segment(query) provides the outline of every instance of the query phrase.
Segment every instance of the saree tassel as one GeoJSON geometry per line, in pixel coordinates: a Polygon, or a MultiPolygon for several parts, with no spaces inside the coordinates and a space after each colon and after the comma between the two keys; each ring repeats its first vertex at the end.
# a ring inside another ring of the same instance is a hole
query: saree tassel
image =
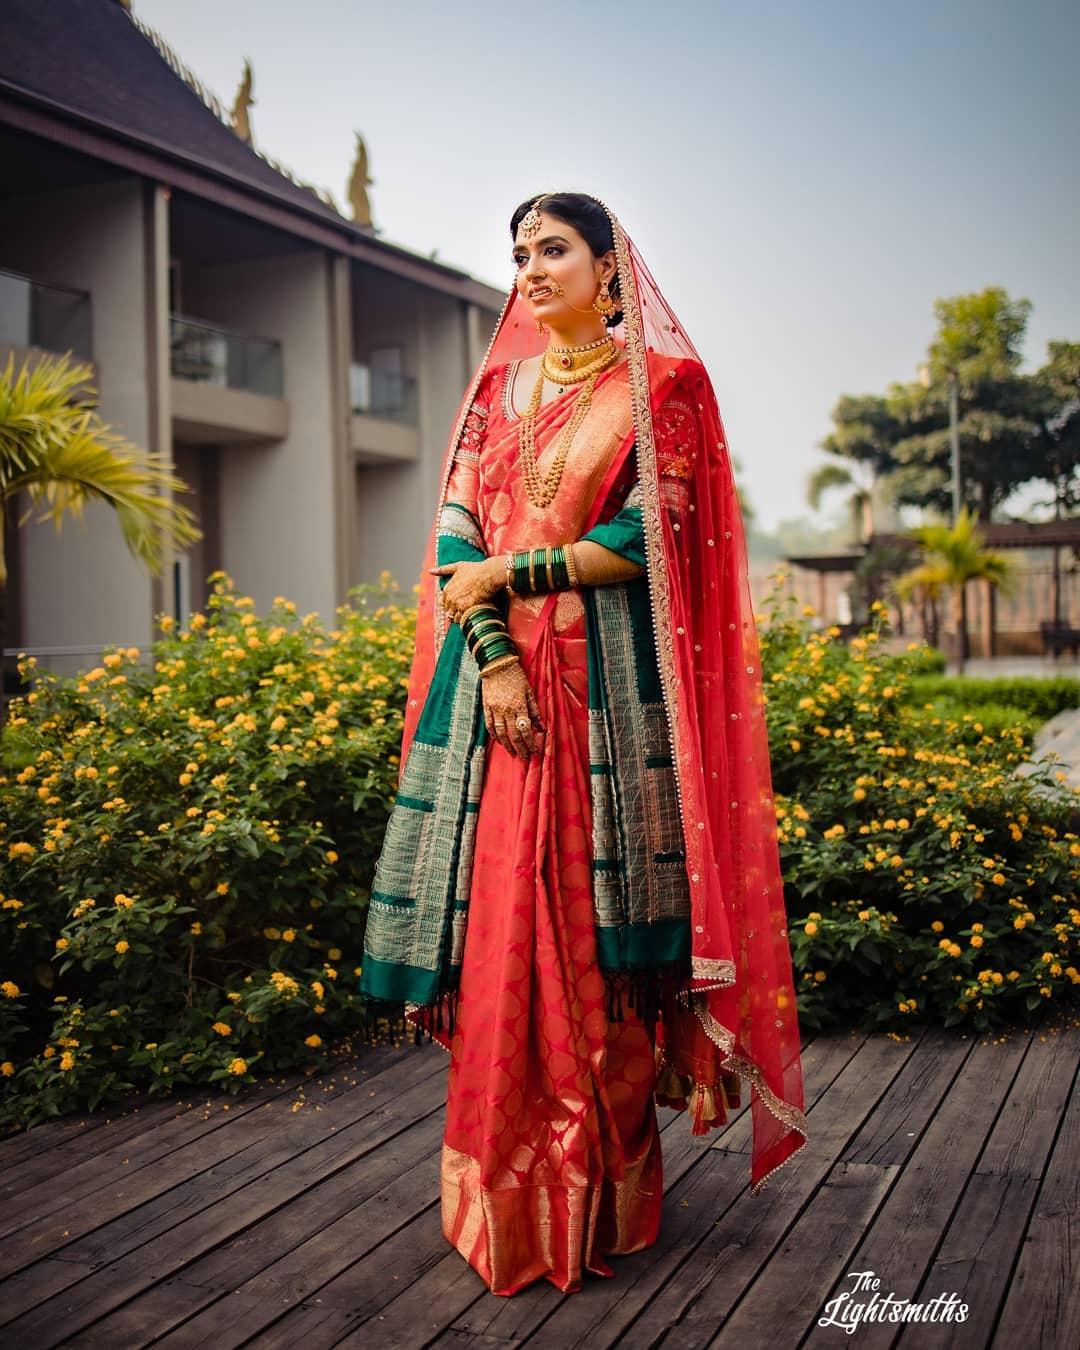
{"type": "Polygon", "coordinates": [[[613,971],[604,971],[604,978],[606,994],[606,1014],[609,1022],[620,1022],[625,1021],[621,1001],[623,985],[623,973],[617,969],[613,971]]]}
{"type": "Polygon", "coordinates": [[[695,1135],[707,1135],[714,1124],[721,1123],[718,1117],[714,1090],[706,1084],[695,1083],[689,1099],[688,1106],[691,1113],[691,1133],[695,1135]]]}
{"type": "Polygon", "coordinates": [[[448,1036],[452,1037],[454,1033],[456,1017],[456,1008],[458,992],[456,989],[447,994],[447,1032],[448,1036]]]}
{"type": "Polygon", "coordinates": [[[679,1100],[685,1097],[684,1088],[673,1066],[665,1061],[658,1074],[654,1091],[655,1096],[671,1100],[679,1100]]]}

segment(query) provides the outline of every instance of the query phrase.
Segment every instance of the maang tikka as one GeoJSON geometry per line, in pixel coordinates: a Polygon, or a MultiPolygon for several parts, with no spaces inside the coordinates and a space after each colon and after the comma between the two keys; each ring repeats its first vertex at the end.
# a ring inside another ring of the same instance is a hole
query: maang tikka
{"type": "Polygon", "coordinates": [[[539,196],[532,204],[529,210],[522,218],[519,224],[520,233],[526,238],[532,238],[539,230],[541,226],[541,217],[538,207],[543,198],[539,196]]]}

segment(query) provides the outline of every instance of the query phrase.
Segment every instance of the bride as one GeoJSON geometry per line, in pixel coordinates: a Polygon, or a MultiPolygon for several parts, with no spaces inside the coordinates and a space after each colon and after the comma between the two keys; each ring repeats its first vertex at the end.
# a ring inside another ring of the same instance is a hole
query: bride
{"type": "Polygon", "coordinates": [[[745,543],[724,428],[706,369],[616,217],[592,196],[558,192],[524,201],[510,217],[514,282],[489,347],[464,396],[445,457],[421,587],[396,797],[373,881],[360,982],[370,1036],[386,1039],[410,1025],[451,1053],[440,1184],[443,1232],[496,1294],[509,1295],[541,1277],[567,1293],[581,1288],[583,1273],[614,1274],[604,1257],[646,1248],[658,1235],[664,1186],[656,1103],[687,1109],[694,1134],[724,1125],[749,1084],[753,1125],[753,1192],[806,1142],[799,1035],[776,837],[756,631],[747,582],[745,543]]]}

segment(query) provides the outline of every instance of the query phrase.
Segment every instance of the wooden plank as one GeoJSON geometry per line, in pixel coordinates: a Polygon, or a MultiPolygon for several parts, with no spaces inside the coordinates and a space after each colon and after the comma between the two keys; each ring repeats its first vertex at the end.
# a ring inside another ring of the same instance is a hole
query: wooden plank
{"type": "MultiPolygon", "coordinates": [[[[854,1285],[847,1272],[872,1272],[882,1281],[878,1298],[891,1291],[899,1298],[911,1298],[917,1290],[1032,1042],[1028,1036],[1017,1036],[1006,1044],[976,1040],[951,1086],[923,1131],[917,1137],[895,1185],[864,1234],[853,1233],[845,1266],[833,1281],[822,1281],[822,1304],[805,1323],[805,1347],[835,1346],[838,1327],[817,1325],[828,1302],[849,1295],[854,1285]]],[[[858,1326],[859,1350],[878,1350],[893,1343],[899,1331],[897,1324],[873,1322],[858,1326]]]]}
{"type": "Polygon", "coordinates": [[[418,1085],[417,1103],[439,1093],[446,1067],[434,1054],[408,1051],[395,1069],[352,1083],[346,1080],[333,1092],[320,1090],[323,1102],[314,1101],[295,1115],[287,1101],[263,1105],[264,1119],[254,1115],[232,1122],[232,1130],[263,1139],[262,1147],[239,1147],[228,1160],[191,1177],[187,1182],[164,1188],[143,1203],[123,1203],[109,1211],[99,1208],[100,1196],[46,1221],[46,1230],[36,1235],[44,1247],[59,1251],[62,1260],[39,1262],[2,1285],[0,1324],[78,1282],[86,1273],[123,1258],[213,1206],[229,1204],[229,1197],[325,1141],[325,1135],[341,1132],[343,1149],[374,1131],[389,1136],[412,1084],[418,1085]]]}
{"type": "MultiPolygon", "coordinates": [[[[281,1095],[282,1088],[265,1086],[262,1091],[231,1107],[230,1111],[203,1112],[197,1108],[144,1130],[133,1138],[112,1143],[58,1175],[39,1180],[32,1164],[26,1165],[32,1181],[28,1191],[6,1195],[0,1186],[0,1198],[4,1203],[0,1225],[0,1251],[14,1249],[13,1237],[59,1211],[69,1212],[76,1202],[115,1185],[121,1177],[125,1186],[143,1170],[147,1174],[139,1180],[155,1185],[163,1164],[183,1153],[185,1165],[198,1167],[198,1158],[203,1155],[215,1160],[234,1151],[236,1122],[251,1114],[258,1115],[267,1102],[281,1095]],[[233,1126],[226,1138],[225,1126],[233,1126]]],[[[13,1270],[0,1253],[0,1278],[13,1270]]]]}
{"type": "MultiPolygon", "coordinates": [[[[142,1293],[63,1340],[64,1348],[141,1345],[149,1342],[168,1347],[217,1345],[219,1340],[239,1344],[245,1340],[249,1312],[258,1307],[258,1299],[237,1293],[234,1287],[343,1215],[351,1218],[353,1234],[377,1223],[384,1206],[391,1205],[409,1173],[436,1167],[444,1127],[439,1111],[433,1111],[391,1142],[384,1143],[345,1176],[339,1172],[316,1186],[309,1187],[235,1237],[186,1266],[179,1281],[162,1296],[164,1285],[147,1286],[142,1293]],[[177,1300],[176,1284],[181,1283],[186,1297],[177,1300]],[[236,1273],[223,1279],[223,1271],[236,1273]]],[[[288,1307],[288,1301],[271,1300],[275,1314],[288,1307]]],[[[124,1271],[116,1269],[117,1281],[124,1281],[124,1271]]]]}
{"type": "Polygon", "coordinates": [[[1011,1350],[1020,1345],[1072,1350],[1080,1343],[1080,1243],[1077,1236],[1080,1211],[1080,1092],[1074,1083],[1039,1191],[992,1342],[992,1350],[1011,1350]]]}
{"type": "MultiPolygon", "coordinates": [[[[613,1346],[624,1336],[634,1343],[660,1343],[676,1324],[680,1347],[688,1336],[704,1344],[727,1316],[740,1294],[765,1265],[835,1163],[856,1128],[877,1107],[918,1047],[880,1037],[865,1040],[813,1104],[809,1114],[810,1139],[795,1163],[777,1172],[758,1197],[750,1194],[743,1154],[716,1151],[714,1171],[700,1174],[700,1168],[674,1188],[660,1244],[619,1262],[619,1275],[626,1280],[624,1292],[601,1325],[580,1325],[591,1320],[587,1309],[564,1306],[537,1332],[537,1345],[553,1347],[593,1343],[613,1346]],[[699,1303],[700,1316],[687,1328],[684,1318],[699,1303]]],[[[765,1320],[775,1329],[776,1319],[770,1312],[765,1320]]]]}
{"type": "MultiPolygon", "coordinates": [[[[585,1287],[575,1295],[565,1296],[546,1280],[538,1281],[509,1299],[490,1294],[477,1275],[477,1297],[453,1321],[454,1341],[463,1332],[482,1340],[490,1335],[506,1341],[531,1340],[561,1347],[584,1341],[614,1341],[633,1316],[623,1316],[622,1299],[632,1299],[636,1312],[663,1288],[669,1271],[677,1266],[688,1246],[700,1241],[708,1224],[702,1219],[703,1205],[715,1212],[714,1197],[719,1169],[723,1166],[727,1183],[736,1191],[748,1186],[752,1119],[746,1109],[723,1134],[724,1150],[713,1146],[711,1136],[693,1137],[684,1118],[663,1131],[665,1208],[658,1242],[645,1251],[611,1259],[617,1278],[586,1277],[585,1287]]],[[[867,1039],[858,1035],[819,1039],[804,1055],[807,1106],[817,1112],[823,1095],[852,1062],[867,1039]]],[[[446,1259],[467,1265],[455,1251],[446,1259]]]]}
{"type": "Polygon", "coordinates": [[[901,1350],[938,1350],[939,1346],[962,1350],[971,1345],[989,1345],[1008,1286],[1002,1276],[1014,1266],[1073,1087],[1080,1044],[1080,1032],[1073,1028],[1046,1040],[1040,1037],[1032,1043],[927,1274],[912,1299],[925,1304],[941,1294],[952,1294],[967,1308],[964,1320],[904,1326],[897,1343],[901,1350]]]}
{"type": "Polygon", "coordinates": [[[73,1158],[82,1164],[89,1156],[113,1149],[128,1140],[147,1134],[158,1126],[191,1113],[210,1111],[212,1115],[229,1107],[226,1117],[247,1107],[303,1089],[310,1083],[331,1080],[337,1075],[352,1073],[370,1077],[395,1063],[401,1053],[392,1046],[373,1047],[318,1076],[299,1072],[262,1079],[233,1095],[216,1088],[208,1092],[188,1091],[179,1098],[154,1099],[114,1119],[102,1111],[96,1125],[109,1125],[107,1136],[93,1133],[93,1115],[79,1120],[48,1122],[0,1146],[0,1197],[7,1199],[23,1190],[40,1186],[48,1177],[71,1173],[73,1158]],[[5,1151],[41,1132],[42,1137],[30,1155],[36,1158],[33,1168],[5,1168],[5,1151]],[[72,1134],[71,1126],[85,1125],[72,1134]]]}
{"type": "MultiPolygon", "coordinates": [[[[216,1256],[185,1271],[185,1285],[202,1282],[201,1297],[190,1301],[186,1311],[189,1318],[167,1335],[160,1335],[170,1324],[158,1315],[154,1328],[161,1338],[156,1344],[174,1350],[212,1340],[216,1350],[226,1350],[246,1343],[250,1336],[275,1322],[282,1314],[322,1290],[336,1275],[351,1270],[361,1276],[363,1285],[370,1285],[379,1262],[369,1268],[368,1259],[425,1211],[442,1233],[437,1215],[432,1212],[432,1197],[438,1194],[442,1123],[437,1121],[439,1135],[434,1153],[394,1179],[370,1200],[330,1221],[253,1272],[246,1280],[231,1262],[227,1288],[207,1268],[216,1264],[216,1256]],[[245,1309],[242,1316],[233,1316],[236,1309],[245,1309]],[[195,1306],[202,1310],[192,1317],[195,1306]]],[[[114,1320],[94,1328],[95,1336],[104,1327],[113,1339],[121,1339],[114,1320]]],[[[138,1302],[149,1304],[156,1300],[152,1290],[138,1302]]],[[[406,1258],[408,1270],[414,1259],[412,1252],[406,1258]]]]}
{"type": "Polygon", "coordinates": [[[430,1152],[428,1136],[441,1139],[440,1103],[430,1084],[392,1095],[366,1119],[344,1127],[242,1187],[237,1194],[165,1229],[139,1248],[138,1262],[120,1256],[75,1286],[10,1323],[6,1335],[42,1347],[70,1338],[162,1281],[179,1274],[210,1290],[230,1288],[237,1278],[246,1278],[324,1225],[363,1202],[430,1152]]]}
{"type": "Polygon", "coordinates": [[[167,1119],[186,1110],[192,1103],[187,1092],[179,1098],[132,1098],[130,1102],[111,1104],[93,1113],[77,1114],[42,1122],[29,1129],[10,1134],[0,1141],[0,1175],[13,1173],[31,1159],[65,1148],[83,1150],[95,1147],[89,1142],[104,1126],[110,1130],[110,1143],[127,1136],[124,1132],[126,1128],[137,1133],[155,1121],[167,1119]]]}

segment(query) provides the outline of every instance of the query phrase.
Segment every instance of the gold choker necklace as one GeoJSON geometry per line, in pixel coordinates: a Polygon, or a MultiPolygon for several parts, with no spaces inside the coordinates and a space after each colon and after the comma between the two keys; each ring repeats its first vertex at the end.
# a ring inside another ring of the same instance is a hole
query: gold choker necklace
{"type": "Polygon", "coordinates": [[[558,348],[548,348],[541,356],[541,371],[546,378],[560,385],[583,383],[593,372],[598,373],[618,359],[619,350],[613,339],[609,336],[597,342],[580,347],[558,348]]]}

